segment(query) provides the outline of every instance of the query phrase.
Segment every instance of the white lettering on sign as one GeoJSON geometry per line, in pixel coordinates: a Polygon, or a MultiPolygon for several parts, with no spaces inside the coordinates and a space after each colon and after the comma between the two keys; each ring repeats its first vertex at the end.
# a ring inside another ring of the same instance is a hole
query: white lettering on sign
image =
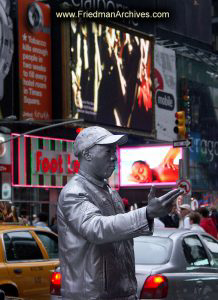
{"type": "Polygon", "coordinates": [[[209,162],[212,162],[215,156],[218,156],[218,141],[209,140],[197,138],[193,138],[192,142],[193,140],[192,146],[190,149],[191,153],[195,152],[207,156],[209,162]]]}

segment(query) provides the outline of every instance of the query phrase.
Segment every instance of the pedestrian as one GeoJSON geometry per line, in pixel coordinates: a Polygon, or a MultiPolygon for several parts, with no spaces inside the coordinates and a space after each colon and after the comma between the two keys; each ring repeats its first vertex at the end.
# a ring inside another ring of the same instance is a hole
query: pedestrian
{"type": "Polygon", "coordinates": [[[211,217],[209,217],[209,211],[207,207],[200,207],[199,212],[200,213],[202,217],[200,222],[200,226],[203,227],[204,230],[215,238],[217,238],[217,230],[215,225],[211,217]]]}
{"type": "Polygon", "coordinates": [[[211,207],[210,210],[210,216],[212,219],[216,227],[216,228],[218,232],[218,213],[216,207],[211,207]]]}
{"type": "Polygon", "coordinates": [[[199,213],[195,211],[191,212],[189,215],[190,225],[191,225],[190,229],[194,231],[202,232],[206,232],[205,231],[200,225],[201,216],[200,213],[199,213]]]}
{"type": "Polygon", "coordinates": [[[50,229],[57,234],[58,233],[57,222],[57,216],[55,216],[57,215],[53,216],[51,220],[50,229]]]}
{"type": "Polygon", "coordinates": [[[190,229],[191,227],[190,223],[189,214],[191,211],[191,206],[188,204],[183,204],[179,206],[180,212],[179,229],[190,229]]]}
{"type": "Polygon", "coordinates": [[[39,220],[37,214],[33,214],[32,219],[32,225],[35,225],[35,222],[36,224],[39,220]]]}
{"type": "Polygon", "coordinates": [[[177,188],[158,198],[154,196],[156,189],[152,188],[148,197],[148,205],[125,213],[123,202],[117,191],[112,190],[107,181],[114,171],[116,160],[116,146],[124,143],[127,139],[127,135],[114,135],[102,127],[93,126],[85,129],[77,135],[74,145],[74,155],[79,158],[80,166],[79,173],[74,175],[61,191],[59,198],[57,211],[59,242],[59,254],[62,277],[62,288],[61,292],[63,300],[82,300],[87,299],[91,300],[100,299],[133,300],[137,299],[137,284],[135,274],[135,265],[132,238],[144,234],[151,235],[153,228],[153,219],[167,214],[171,209],[172,204],[183,191],[177,188]]]}
{"type": "Polygon", "coordinates": [[[48,226],[48,217],[46,213],[44,212],[40,212],[38,215],[38,221],[34,223],[34,226],[46,228],[46,229],[51,230],[48,226]]]}
{"type": "Polygon", "coordinates": [[[173,204],[171,212],[165,216],[161,217],[160,220],[164,223],[165,227],[172,228],[178,228],[179,226],[179,215],[177,211],[177,207],[176,203],[174,204],[173,204]]]}

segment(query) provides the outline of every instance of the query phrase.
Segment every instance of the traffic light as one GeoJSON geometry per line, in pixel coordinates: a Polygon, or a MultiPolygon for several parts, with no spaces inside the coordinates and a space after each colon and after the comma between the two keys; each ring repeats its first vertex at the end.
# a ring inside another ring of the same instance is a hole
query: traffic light
{"type": "Polygon", "coordinates": [[[178,137],[185,138],[186,138],[186,120],[185,111],[179,111],[175,113],[176,120],[175,121],[176,126],[174,128],[174,132],[180,136],[178,137]]]}
{"type": "Polygon", "coordinates": [[[182,99],[184,102],[188,102],[190,99],[190,95],[189,94],[190,92],[188,88],[184,88],[182,91],[182,99]]]}

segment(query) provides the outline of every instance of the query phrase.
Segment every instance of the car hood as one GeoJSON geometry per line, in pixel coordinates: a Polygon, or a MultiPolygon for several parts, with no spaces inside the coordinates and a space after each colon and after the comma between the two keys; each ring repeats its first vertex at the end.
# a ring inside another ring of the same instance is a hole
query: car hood
{"type": "Polygon", "coordinates": [[[138,287],[137,292],[139,298],[140,295],[140,291],[141,293],[142,288],[147,277],[152,274],[156,274],[161,273],[161,271],[163,267],[162,265],[137,265],[135,266],[136,272],[136,276],[138,287]]]}

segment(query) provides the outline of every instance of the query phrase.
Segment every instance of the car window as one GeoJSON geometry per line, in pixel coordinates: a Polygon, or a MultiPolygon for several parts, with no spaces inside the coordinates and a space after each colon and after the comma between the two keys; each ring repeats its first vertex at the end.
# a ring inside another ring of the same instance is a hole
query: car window
{"type": "Polygon", "coordinates": [[[183,248],[186,260],[192,266],[208,266],[210,265],[209,260],[207,256],[207,254],[198,236],[194,235],[193,236],[185,237],[183,241],[183,248]]]}
{"type": "Polygon", "coordinates": [[[218,267],[218,242],[211,238],[207,236],[203,235],[202,236],[202,237],[208,248],[213,258],[212,262],[210,263],[214,266],[218,267]]]}
{"type": "Polygon", "coordinates": [[[134,242],[135,260],[136,264],[144,264],[148,265],[157,264],[162,264],[166,263],[169,259],[172,251],[172,241],[168,238],[150,237],[146,237],[142,239],[140,238],[136,238],[135,237],[134,242]]]}
{"type": "Polygon", "coordinates": [[[15,232],[9,232],[4,234],[3,237],[5,248],[7,261],[13,261],[34,260],[43,259],[43,256],[39,247],[32,235],[28,232],[17,231],[15,232]]]}
{"type": "Polygon", "coordinates": [[[58,258],[58,237],[53,234],[42,232],[35,232],[42,242],[44,246],[45,247],[47,252],[50,259],[54,259],[58,258]]]}

